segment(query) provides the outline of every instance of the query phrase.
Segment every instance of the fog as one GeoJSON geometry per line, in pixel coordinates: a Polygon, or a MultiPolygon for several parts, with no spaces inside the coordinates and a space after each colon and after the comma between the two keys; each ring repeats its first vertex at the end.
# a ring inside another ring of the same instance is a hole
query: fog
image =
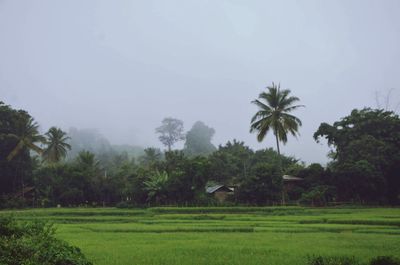
{"type": "Polygon", "coordinates": [[[250,119],[257,109],[250,102],[272,82],[280,83],[282,88],[290,88],[306,107],[295,113],[303,122],[298,139],[290,137],[288,143],[280,149],[283,153],[294,156],[308,163],[329,161],[326,155],[329,149],[325,143],[317,144],[312,137],[321,122],[333,122],[349,114],[352,109],[367,106],[376,107],[375,90],[385,94],[388,89],[395,88],[390,102],[399,102],[400,76],[400,0],[375,1],[188,1],[58,1],[50,0],[26,1],[0,0],[0,100],[17,108],[25,109],[39,122],[43,131],[54,125],[67,130],[71,127],[82,128],[97,128],[111,143],[161,147],[154,130],[166,116],[183,120],[187,131],[198,119],[216,130],[213,144],[218,145],[233,139],[241,140],[253,148],[275,147],[272,134],[262,143],[257,142],[256,135],[249,133],[250,119]]]}

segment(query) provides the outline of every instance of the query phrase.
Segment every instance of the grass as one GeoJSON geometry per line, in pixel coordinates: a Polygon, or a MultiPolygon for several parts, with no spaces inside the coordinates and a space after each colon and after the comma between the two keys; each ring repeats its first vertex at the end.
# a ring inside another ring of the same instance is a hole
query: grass
{"type": "Polygon", "coordinates": [[[16,211],[1,211],[0,214],[12,214],[19,220],[45,219],[55,223],[58,229],[57,236],[81,248],[88,258],[98,265],[111,265],[150,264],[154,265],[183,264],[205,264],[209,265],[224,264],[263,264],[272,265],[307,264],[308,257],[315,255],[354,257],[364,263],[373,257],[385,255],[400,257],[400,208],[314,208],[292,207],[189,207],[185,208],[173,207],[159,207],[147,209],[83,208],[40,209],[16,211]]]}

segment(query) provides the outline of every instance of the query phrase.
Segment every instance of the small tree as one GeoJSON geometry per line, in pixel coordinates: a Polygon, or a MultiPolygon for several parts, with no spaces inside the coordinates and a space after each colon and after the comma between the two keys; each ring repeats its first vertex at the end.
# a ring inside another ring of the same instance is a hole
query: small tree
{"type": "Polygon", "coordinates": [[[161,202],[161,200],[165,198],[165,195],[169,178],[168,174],[164,171],[162,172],[156,171],[154,175],[150,176],[148,180],[144,181],[145,190],[148,192],[148,201],[155,201],[157,204],[161,202]]]}
{"type": "Polygon", "coordinates": [[[168,117],[163,119],[162,124],[160,127],[156,128],[156,133],[160,133],[159,139],[168,149],[168,151],[171,151],[171,147],[177,142],[185,139],[183,123],[183,121],[176,119],[168,117]]]}

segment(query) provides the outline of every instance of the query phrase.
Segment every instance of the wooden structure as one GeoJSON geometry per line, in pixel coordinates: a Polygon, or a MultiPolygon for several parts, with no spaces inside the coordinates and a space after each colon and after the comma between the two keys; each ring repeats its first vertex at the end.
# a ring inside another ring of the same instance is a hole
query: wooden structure
{"type": "Polygon", "coordinates": [[[297,185],[303,181],[303,178],[296,177],[288,175],[285,175],[282,177],[283,181],[283,186],[285,190],[285,191],[289,191],[293,189],[293,187],[297,185]]]}
{"type": "Polygon", "coordinates": [[[207,187],[206,190],[207,193],[212,195],[220,202],[224,202],[228,196],[233,194],[234,193],[234,189],[224,185],[217,185],[215,186],[207,187]]]}
{"type": "Polygon", "coordinates": [[[286,199],[288,192],[289,192],[296,186],[301,183],[304,179],[302,178],[292,176],[288,175],[283,175],[285,176],[282,176],[283,185],[282,194],[282,204],[285,205],[286,203],[286,199]]]}

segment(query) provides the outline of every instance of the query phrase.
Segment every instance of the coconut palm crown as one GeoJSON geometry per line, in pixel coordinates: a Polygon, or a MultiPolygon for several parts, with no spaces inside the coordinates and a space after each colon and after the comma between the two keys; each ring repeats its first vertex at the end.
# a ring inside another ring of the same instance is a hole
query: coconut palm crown
{"type": "Polygon", "coordinates": [[[46,135],[47,139],[47,148],[44,150],[43,155],[44,160],[51,163],[56,163],[60,161],[65,157],[67,153],[71,148],[71,146],[66,142],[70,139],[65,132],[60,129],[55,127],[51,127],[45,135],[46,135]]]}
{"type": "Polygon", "coordinates": [[[259,109],[253,117],[252,116],[251,123],[250,132],[257,132],[257,139],[260,143],[271,129],[276,140],[278,154],[280,154],[279,142],[286,143],[288,139],[287,140],[288,132],[294,136],[297,136],[299,127],[303,124],[300,119],[290,113],[300,107],[305,107],[302,105],[295,105],[299,101],[299,97],[290,96],[290,89],[285,89],[281,90],[279,85],[272,84],[272,86],[267,87],[267,92],[262,92],[256,100],[252,101],[253,104],[257,105],[259,109]]]}

